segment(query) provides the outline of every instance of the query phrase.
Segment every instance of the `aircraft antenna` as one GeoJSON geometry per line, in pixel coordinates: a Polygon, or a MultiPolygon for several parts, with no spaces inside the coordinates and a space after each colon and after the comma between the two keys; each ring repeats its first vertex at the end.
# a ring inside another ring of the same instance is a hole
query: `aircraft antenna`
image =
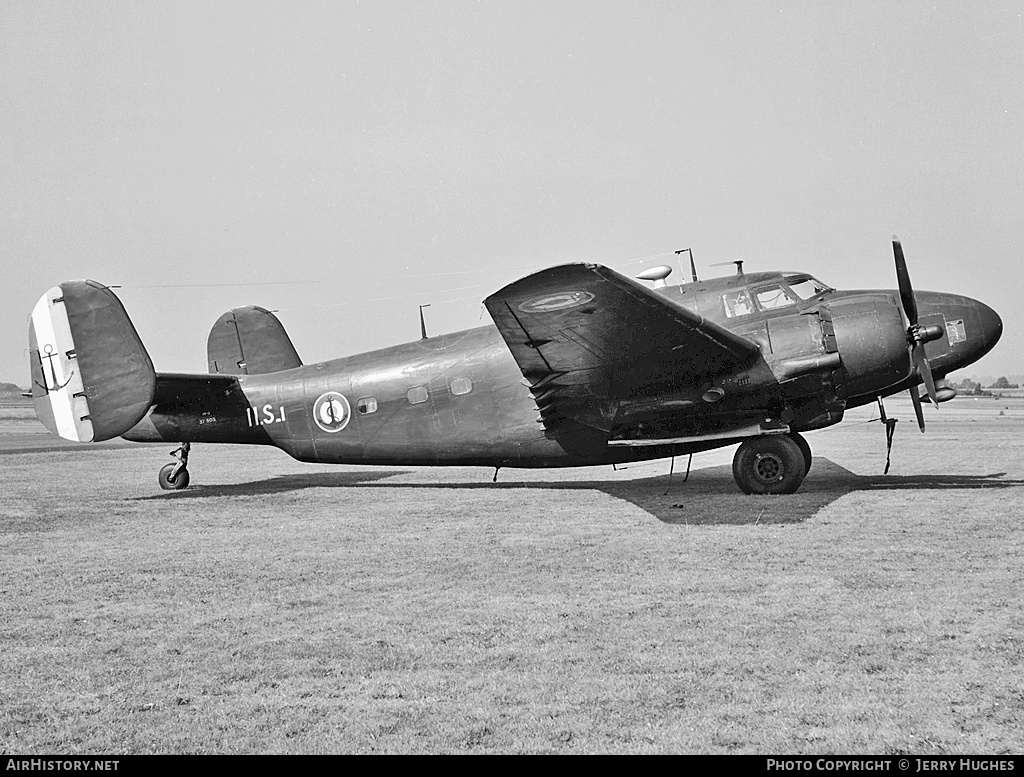
{"type": "Polygon", "coordinates": [[[428,338],[426,330],[423,309],[432,305],[428,304],[419,305],[419,315],[421,331],[421,339],[426,339],[428,338]]]}
{"type": "MultiPolygon", "coordinates": [[[[683,249],[677,250],[674,252],[677,256],[677,262],[681,261],[679,256],[683,253],[688,253],[689,257],[692,281],[695,283],[699,280],[696,272],[692,249],[690,248],[683,249]]],[[[682,268],[680,265],[680,271],[682,274],[682,268]]]]}
{"type": "Polygon", "coordinates": [[[737,269],[737,276],[743,276],[743,266],[744,260],[734,260],[730,261],[722,262],[712,264],[711,266],[724,266],[730,264],[734,264],[737,269]]]}

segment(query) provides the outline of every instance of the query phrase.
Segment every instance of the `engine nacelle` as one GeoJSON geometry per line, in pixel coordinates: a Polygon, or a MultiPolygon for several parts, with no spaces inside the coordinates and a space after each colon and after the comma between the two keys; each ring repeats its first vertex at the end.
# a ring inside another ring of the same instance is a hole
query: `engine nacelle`
{"type": "Polygon", "coordinates": [[[849,396],[877,393],[906,379],[911,373],[912,368],[905,324],[896,294],[886,292],[867,292],[862,295],[847,297],[832,302],[830,306],[837,344],[841,359],[843,380],[849,396]]]}

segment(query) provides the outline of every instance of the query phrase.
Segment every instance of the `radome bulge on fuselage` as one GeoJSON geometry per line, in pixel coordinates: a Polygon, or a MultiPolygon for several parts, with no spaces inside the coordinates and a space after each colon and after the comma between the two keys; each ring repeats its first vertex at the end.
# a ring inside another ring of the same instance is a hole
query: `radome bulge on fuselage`
{"type": "Polygon", "coordinates": [[[672,286],[655,276],[655,289],[599,265],[566,265],[541,271],[506,286],[484,301],[495,324],[317,364],[303,365],[277,318],[259,307],[237,308],[218,319],[208,340],[209,375],[157,374],[116,296],[100,284],[72,281],[49,291],[33,312],[30,343],[37,414],[54,431],[86,440],[118,436],[142,442],[220,442],[276,445],[299,460],[326,463],[519,467],[579,466],[663,457],[743,442],[734,466],[739,485],[746,492],[770,493],[795,491],[810,465],[810,451],[799,432],[835,424],[851,408],[924,383],[935,402],[953,396],[941,378],[986,354],[999,338],[1002,323],[991,308],[964,296],[912,291],[899,272],[901,253],[896,258],[901,291],[837,291],[802,273],[752,273],[672,286]],[[71,419],[84,415],[101,430],[67,429],[71,419]]]}

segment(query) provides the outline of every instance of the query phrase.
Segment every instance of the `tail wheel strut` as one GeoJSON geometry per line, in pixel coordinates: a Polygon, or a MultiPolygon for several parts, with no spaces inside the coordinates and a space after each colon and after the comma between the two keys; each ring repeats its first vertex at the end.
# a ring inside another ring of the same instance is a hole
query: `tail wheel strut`
{"type": "Polygon", "coordinates": [[[190,449],[190,443],[184,442],[179,448],[172,451],[170,455],[178,460],[176,464],[168,464],[161,468],[158,475],[158,482],[163,490],[180,490],[185,488],[189,485],[190,477],[187,466],[190,449]]]}

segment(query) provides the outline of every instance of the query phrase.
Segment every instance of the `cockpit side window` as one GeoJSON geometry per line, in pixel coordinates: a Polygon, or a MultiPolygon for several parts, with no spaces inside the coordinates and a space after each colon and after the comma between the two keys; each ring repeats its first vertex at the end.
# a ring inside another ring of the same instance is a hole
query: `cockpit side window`
{"type": "Polygon", "coordinates": [[[768,311],[795,305],[797,303],[797,299],[778,284],[773,285],[757,289],[754,293],[758,303],[761,308],[768,311]]]}
{"type": "Polygon", "coordinates": [[[747,315],[754,312],[754,307],[746,290],[740,289],[725,294],[722,298],[726,317],[733,318],[738,316],[747,315]]]}
{"type": "Polygon", "coordinates": [[[802,300],[807,300],[827,291],[831,291],[830,287],[811,277],[805,277],[791,280],[787,278],[787,283],[790,289],[802,300]]]}

